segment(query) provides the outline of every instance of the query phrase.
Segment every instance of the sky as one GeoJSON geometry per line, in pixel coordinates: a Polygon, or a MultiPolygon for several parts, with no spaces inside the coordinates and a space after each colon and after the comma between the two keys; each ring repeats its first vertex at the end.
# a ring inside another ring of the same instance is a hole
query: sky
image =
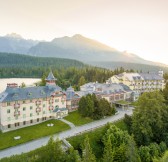
{"type": "Polygon", "coordinates": [[[126,51],[134,53],[143,58],[149,60],[168,64],[168,0],[0,0],[0,36],[15,32],[16,33],[27,39],[44,40],[50,41],[56,37],[71,36],[75,34],[79,34],[99,41],[121,51],[126,51]]]}

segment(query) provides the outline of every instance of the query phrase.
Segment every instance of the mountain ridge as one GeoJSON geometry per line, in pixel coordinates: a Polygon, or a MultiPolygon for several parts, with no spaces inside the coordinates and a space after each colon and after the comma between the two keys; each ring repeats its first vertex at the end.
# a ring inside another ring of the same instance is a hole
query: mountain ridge
{"type": "Polygon", "coordinates": [[[73,59],[81,61],[86,63],[89,62],[98,62],[103,61],[120,62],[133,63],[144,64],[161,66],[165,66],[168,67],[168,65],[167,65],[146,60],[132,53],[128,53],[127,51],[123,51],[123,52],[104,44],[100,42],[83,36],[79,34],[76,34],[72,36],[71,37],[67,36],[56,38],[50,41],[40,41],[30,40],[24,39],[21,35],[14,33],[12,33],[0,38],[0,52],[14,53],[25,54],[42,57],[51,57],[62,58],[73,59]]]}

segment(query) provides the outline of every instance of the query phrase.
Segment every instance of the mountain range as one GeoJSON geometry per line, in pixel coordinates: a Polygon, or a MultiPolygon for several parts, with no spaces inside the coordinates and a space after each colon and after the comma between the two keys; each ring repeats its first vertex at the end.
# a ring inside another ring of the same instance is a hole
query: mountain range
{"type": "Polygon", "coordinates": [[[32,47],[38,44],[39,41],[31,40],[27,40],[23,38],[18,34],[14,33],[10,33],[12,34],[8,34],[5,36],[1,36],[0,39],[0,52],[15,53],[23,54],[27,54],[27,53],[31,47],[32,47]]]}
{"type": "Polygon", "coordinates": [[[13,33],[0,38],[0,52],[17,53],[21,54],[25,54],[33,56],[46,57],[51,57],[62,58],[75,59],[92,65],[96,62],[100,62],[99,63],[108,61],[109,62],[117,62],[145,64],[149,65],[162,66],[168,66],[163,64],[150,61],[144,59],[134,54],[126,52],[127,51],[122,52],[117,50],[117,49],[110,47],[95,40],[88,38],[85,37],[81,35],[77,34],[71,37],[66,36],[60,38],[56,38],[51,41],[43,41],[27,40],[23,38],[20,35],[13,33]]]}

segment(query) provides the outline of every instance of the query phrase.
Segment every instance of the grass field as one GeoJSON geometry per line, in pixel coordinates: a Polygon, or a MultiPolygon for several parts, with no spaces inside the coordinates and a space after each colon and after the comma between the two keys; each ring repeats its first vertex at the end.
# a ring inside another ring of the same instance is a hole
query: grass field
{"type": "Polygon", "coordinates": [[[65,119],[71,122],[75,125],[77,126],[85,124],[93,121],[93,119],[87,117],[83,117],[77,112],[79,111],[75,111],[70,113],[68,113],[70,114],[63,119],[65,119]]]}
{"type": "Polygon", "coordinates": [[[4,133],[0,133],[0,150],[13,146],[30,141],[41,137],[51,135],[71,128],[66,124],[59,120],[50,120],[43,123],[37,125],[31,126],[24,128],[23,128],[16,130],[4,133]],[[14,140],[15,135],[16,136],[21,136],[21,139],[17,140],[14,140]],[[47,127],[47,123],[48,124],[53,122],[54,126],[50,127],[47,127]]]}

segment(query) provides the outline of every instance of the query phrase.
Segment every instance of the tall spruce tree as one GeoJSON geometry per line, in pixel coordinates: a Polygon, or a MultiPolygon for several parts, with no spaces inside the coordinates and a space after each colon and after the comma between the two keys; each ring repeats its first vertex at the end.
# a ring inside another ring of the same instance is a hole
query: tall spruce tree
{"type": "Polygon", "coordinates": [[[104,142],[105,146],[104,148],[103,157],[102,161],[105,162],[113,162],[113,154],[111,141],[110,136],[109,136],[107,140],[107,141],[104,142]]]}
{"type": "Polygon", "coordinates": [[[89,139],[87,135],[84,141],[82,152],[82,162],[96,162],[96,160],[95,156],[92,152],[92,148],[90,146],[89,139]]]}

